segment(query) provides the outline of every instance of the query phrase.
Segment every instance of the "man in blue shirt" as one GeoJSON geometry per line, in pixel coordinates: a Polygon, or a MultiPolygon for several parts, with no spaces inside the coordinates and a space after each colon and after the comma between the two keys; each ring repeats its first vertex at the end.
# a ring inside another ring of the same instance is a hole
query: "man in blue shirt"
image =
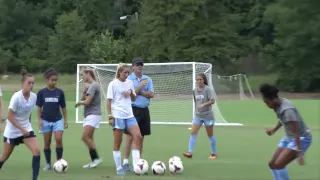
{"type": "MultiPolygon", "coordinates": [[[[134,84],[135,91],[137,95],[136,100],[132,103],[132,107],[134,115],[138,123],[142,136],[141,151],[142,154],[142,150],[144,137],[151,134],[151,123],[149,111],[148,107],[150,103],[150,98],[154,98],[154,91],[152,79],[142,73],[143,69],[144,62],[142,58],[138,57],[133,59],[132,63],[133,69],[133,73],[127,77],[132,80],[134,84]]],[[[123,165],[124,170],[129,171],[131,170],[128,161],[133,140],[131,136],[125,131],[127,135],[123,165]]]]}

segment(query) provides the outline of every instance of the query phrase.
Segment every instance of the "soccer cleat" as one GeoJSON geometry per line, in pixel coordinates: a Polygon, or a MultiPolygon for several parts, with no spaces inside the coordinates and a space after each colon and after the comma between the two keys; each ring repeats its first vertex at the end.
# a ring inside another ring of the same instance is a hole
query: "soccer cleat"
{"type": "Polygon", "coordinates": [[[43,169],[44,171],[51,170],[51,165],[50,164],[46,164],[46,165],[43,169]]]}
{"type": "Polygon", "coordinates": [[[102,159],[96,159],[90,163],[83,166],[83,168],[94,168],[98,166],[102,161],[102,159]]]}
{"type": "Polygon", "coordinates": [[[188,158],[192,158],[192,153],[188,152],[184,152],[183,155],[184,156],[188,158]]]}
{"type": "Polygon", "coordinates": [[[128,171],[133,172],[133,167],[126,163],[126,164],[123,165],[123,169],[124,171],[128,171]]]}
{"type": "Polygon", "coordinates": [[[216,159],[218,157],[214,154],[212,154],[207,158],[212,159],[216,159]]]}
{"type": "Polygon", "coordinates": [[[125,171],[123,169],[119,169],[118,171],[117,169],[117,175],[122,176],[126,175],[125,174],[125,171]]]}

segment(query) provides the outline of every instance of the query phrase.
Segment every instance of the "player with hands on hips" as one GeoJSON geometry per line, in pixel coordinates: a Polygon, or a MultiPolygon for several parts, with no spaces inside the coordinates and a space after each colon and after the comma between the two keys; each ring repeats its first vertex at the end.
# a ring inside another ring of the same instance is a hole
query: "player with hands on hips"
{"type": "Polygon", "coordinates": [[[37,139],[30,122],[31,120],[31,114],[36,105],[37,95],[31,92],[33,88],[34,84],[34,77],[26,72],[28,71],[23,69],[21,72],[22,77],[21,81],[22,85],[22,90],[14,93],[10,101],[8,109],[8,118],[6,126],[4,132],[4,141],[2,154],[0,158],[0,170],[4,163],[9,158],[13,151],[16,146],[23,143],[29,148],[33,155],[32,162],[32,180],[37,180],[39,175],[40,163],[40,146],[37,139]]]}
{"type": "Polygon", "coordinates": [[[299,165],[304,165],[304,155],[307,150],[311,144],[312,140],[311,132],[304,122],[304,121],[297,109],[289,100],[284,98],[280,98],[278,95],[279,90],[274,86],[267,84],[262,84],[260,87],[260,92],[262,95],[264,103],[270,108],[273,109],[279,120],[277,124],[274,128],[269,128],[265,130],[265,133],[270,136],[274,134],[280,127],[284,127],[285,135],[280,141],[277,148],[269,162],[269,166],[271,170],[274,180],[289,180],[289,176],[286,167],[290,162],[297,159],[299,165]]]}
{"type": "Polygon", "coordinates": [[[134,91],[133,81],[127,79],[130,70],[128,65],[123,64],[119,64],[116,73],[116,78],[109,84],[107,92],[107,111],[109,115],[109,123],[113,129],[114,140],[113,149],[113,155],[117,173],[119,176],[123,176],[125,173],[121,163],[121,155],[120,148],[123,134],[123,130],[126,129],[131,135],[133,137],[134,145],[132,149],[132,161],[134,166],[140,158],[141,140],[142,136],[137,122],[133,114],[133,111],[130,103],[136,99],[136,94],[134,91]]]}
{"type": "Polygon", "coordinates": [[[44,73],[44,77],[47,81],[47,86],[39,91],[37,95],[37,106],[38,124],[40,132],[44,137],[44,152],[47,163],[43,170],[51,170],[51,143],[52,135],[53,133],[55,138],[56,144],[56,159],[58,160],[62,159],[63,153],[62,139],[63,135],[63,131],[68,127],[67,118],[67,113],[65,95],[63,90],[56,87],[58,79],[58,74],[55,69],[50,68],[44,73]]]}
{"type": "Polygon", "coordinates": [[[102,161],[99,157],[94,140],[94,131],[100,127],[100,123],[102,119],[101,104],[101,98],[100,85],[96,80],[95,75],[93,69],[89,68],[84,68],[86,69],[82,69],[82,74],[84,82],[84,88],[82,97],[80,101],[76,103],[75,108],[79,107],[80,105],[84,105],[84,119],[83,128],[82,141],[87,145],[91,159],[91,162],[83,166],[83,168],[93,168],[98,166],[102,161]]]}

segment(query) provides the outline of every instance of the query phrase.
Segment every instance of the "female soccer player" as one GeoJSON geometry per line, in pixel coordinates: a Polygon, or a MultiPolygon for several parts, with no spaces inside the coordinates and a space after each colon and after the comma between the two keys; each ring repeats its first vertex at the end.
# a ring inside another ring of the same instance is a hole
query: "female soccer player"
{"type": "Polygon", "coordinates": [[[304,164],[304,154],[311,144],[312,140],[311,133],[309,129],[305,124],[303,119],[294,105],[287,99],[283,98],[279,98],[278,94],[279,90],[274,86],[267,84],[262,84],[260,87],[260,92],[262,95],[264,103],[270,108],[273,109],[279,119],[279,121],[275,127],[270,129],[265,130],[266,134],[270,136],[274,134],[282,125],[285,131],[286,136],[282,138],[280,142],[269,163],[269,166],[271,170],[274,180],[289,180],[289,176],[286,167],[290,162],[297,158],[299,164],[302,165],[304,164]]]}
{"type": "Polygon", "coordinates": [[[39,128],[44,137],[44,152],[47,163],[43,170],[47,170],[51,169],[51,148],[50,150],[51,145],[52,133],[54,134],[56,142],[56,154],[57,160],[62,159],[63,152],[62,141],[62,137],[64,129],[68,127],[67,120],[67,114],[65,96],[63,90],[56,87],[57,82],[58,78],[58,73],[53,69],[49,69],[43,74],[47,81],[47,86],[39,91],[37,95],[37,100],[36,105],[38,106],[37,111],[39,128]],[[61,107],[63,114],[63,118],[60,109],[61,107]]]}
{"type": "Polygon", "coordinates": [[[193,93],[196,108],[195,109],[195,115],[196,115],[192,122],[192,127],[191,134],[189,142],[189,148],[188,152],[184,152],[183,155],[186,157],[191,158],[196,141],[196,137],[200,128],[202,124],[204,124],[210,141],[211,149],[212,151],[210,156],[208,157],[211,159],[215,159],[216,157],[216,140],[214,135],[213,134],[214,118],[212,108],[212,104],[216,103],[215,102],[214,95],[213,91],[208,85],[207,79],[204,73],[202,73],[197,75],[196,80],[197,82],[197,86],[193,93]]]}
{"type": "Polygon", "coordinates": [[[83,93],[82,100],[75,105],[76,108],[81,105],[84,105],[84,119],[82,139],[85,144],[87,145],[91,159],[91,162],[83,166],[83,168],[93,168],[98,166],[102,161],[103,160],[99,158],[94,141],[94,135],[95,129],[99,128],[100,124],[100,122],[102,119],[101,106],[100,87],[99,83],[95,81],[95,77],[94,73],[92,69],[87,68],[83,70],[83,78],[84,82],[89,84],[89,88],[85,87],[83,93]]]}
{"type": "Polygon", "coordinates": [[[121,176],[125,174],[121,163],[121,154],[120,149],[123,133],[124,128],[129,132],[133,139],[134,147],[132,147],[132,165],[134,166],[140,158],[141,139],[142,138],[138,124],[133,114],[133,111],[131,105],[132,101],[135,101],[136,95],[134,90],[134,86],[132,81],[127,79],[130,71],[128,65],[123,64],[119,64],[116,73],[116,78],[109,84],[107,92],[107,109],[109,116],[109,123],[113,128],[114,141],[113,150],[113,155],[116,167],[117,174],[121,176]]]}
{"type": "Polygon", "coordinates": [[[8,113],[8,118],[4,133],[4,143],[2,155],[0,159],[0,169],[5,161],[9,158],[15,147],[20,144],[23,143],[29,148],[33,155],[32,165],[33,173],[33,180],[37,180],[38,179],[40,164],[40,146],[37,140],[36,136],[30,123],[32,110],[35,108],[37,96],[31,91],[34,84],[34,80],[33,76],[29,75],[26,70],[21,70],[22,78],[21,80],[22,84],[22,90],[14,93],[10,101],[8,113]]]}

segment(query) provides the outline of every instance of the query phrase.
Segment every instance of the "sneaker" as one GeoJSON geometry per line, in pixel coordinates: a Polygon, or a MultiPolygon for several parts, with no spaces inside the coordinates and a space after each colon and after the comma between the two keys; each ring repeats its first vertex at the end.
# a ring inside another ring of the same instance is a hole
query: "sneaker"
{"type": "Polygon", "coordinates": [[[46,164],[46,165],[43,169],[44,171],[51,170],[51,165],[50,164],[46,164]]]}
{"type": "Polygon", "coordinates": [[[218,157],[214,154],[212,154],[207,158],[212,159],[216,159],[218,157]]]}
{"type": "Polygon", "coordinates": [[[125,174],[125,171],[123,169],[119,169],[118,171],[117,169],[117,175],[122,176],[126,175],[125,174]]]}
{"type": "Polygon", "coordinates": [[[124,171],[128,171],[133,172],[133,167],[131,166],[127,163],[125,164],[123,164],[123,169],[124,171]]]}
{"type": "Polygon", "coordinates": [[[192,158],[192,153],[188,152],[184,152],[183,155],[184,156],[188,158],[192,158]]]}
{"type": "Polygon", "coordinates": [[[90,163],[83,166],[83,168],[94,168],[98,166],[102,161],[102,159],[95,159],[94,161],[90,162],[90,163]]]}

